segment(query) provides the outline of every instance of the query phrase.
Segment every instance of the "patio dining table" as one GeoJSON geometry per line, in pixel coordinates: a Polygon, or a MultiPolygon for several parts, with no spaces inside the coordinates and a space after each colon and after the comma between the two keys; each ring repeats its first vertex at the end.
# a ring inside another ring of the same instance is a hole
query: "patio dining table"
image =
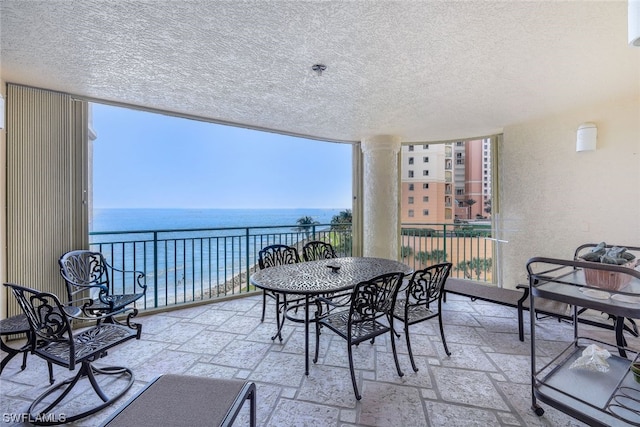
{"type": "Polygon", "coordinates": [[[315,301],[316,296],[334,293],[351,289],[359,283],[387,273],[400,272],[406,275],[413,272],[412,268],[405,264],[394,260],[370,257],[342,257],[329,259],[276,266],[263,269],[251,275],[250,282],[256,287],[278,293],[299,295],[304,301],[305,314],[304,318],[305,332],[305,374],[308,375],[309,369],[309,305],[315,301]]]}

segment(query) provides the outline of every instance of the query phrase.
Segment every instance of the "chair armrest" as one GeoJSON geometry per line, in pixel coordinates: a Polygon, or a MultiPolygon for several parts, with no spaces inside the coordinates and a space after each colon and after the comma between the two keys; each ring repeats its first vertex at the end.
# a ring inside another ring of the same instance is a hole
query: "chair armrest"
{"type": "Polygon", "coordinates": [[[314,301],[317,307],[316,313],[316,319],[320,319],[322,317],[334,312],[348,310],[351,304],[351,298],[352,294],[350,290],[348,293],[340,293],[318,296],[314,301]]]}
{"type": "Polygon", "coordinates": [[[83,283],[77,282],[66,275],[64,271],[61,271],[60,273],[64,280],[69,284],[76,287],[85,288],[89,289],[90,288],[97,288],[105,291],[108,292],[108,289],[106,285],[101,283],[83,283]]]}
{"type": "Polygon", "coordinates": [[[116,272],[126,274],[132,274],[134,278],[134,291],[136,286],[142,287],[143,293],[147,294],[146,293],[147,284],[141,283],[141,280],[145,278],[145,273],[141,271],[137,270],[125,270],[117,268],[105,261],[105,263],[108,267],[108,268],[112,270],[112,274],[111,276],[113,281],[113,273],[116,272]]]}
{"type": "Polygon", "coordinates": [[[70,296],[69,298],[74,300],[68,302],[69,306],[74,302],[82,300],[88,300],[83,305],[89,304],[89,299],[87,298],[75,299],[77,294],[83,290],[89,290],[94,289],[98,290],[98,295],[107,295],[109,292],[107,285],[103,283],[85,283],[77,282],[70,278],[61,270],[61,275],[65,281],[67,285],[68,292],[70,296]]]}
{"type": "Polygon", "coordinates": [[[81,298],[83,299],[74,300],[73,303],[80,303],[86,300],[86,303],[79,305],[74,305],[64,306],[64,310],[67,316],[71,319],[79,321],[93,321],[98,322],[105,320],[110,320],[115,316],[122,315],[130,311],[135,312],[135,308],[131,307],[124,307],[120,309],[99,314],[95,314],[95,311],[88,312],[87,309],[94,300],[87,298],[81,298]]]}
{"type": "Polygon", "coordinates": [[[342,307],[349,306],[351,302],[352,292],[353,291],[349,290],[348,291],[325,294],[317,297],[316,300],[319,303],[324,303],[329,306],[336,307],[342,307]]]}

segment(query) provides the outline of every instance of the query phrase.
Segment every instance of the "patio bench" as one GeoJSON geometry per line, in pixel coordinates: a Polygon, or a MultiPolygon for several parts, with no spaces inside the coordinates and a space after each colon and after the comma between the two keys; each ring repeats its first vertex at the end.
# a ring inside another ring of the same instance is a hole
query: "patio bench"
{"type": "Polygon", "coordinates": [[[528,304],[529,290],[528,286],[518,285],[516,289],[501,288],[496,286],[468,280],[449,278],[446,283],[444,299],[446,303],[446,293],[455,294],[471,298],[472,301],[481,300],[507,306],[518,308],[518,323],[519,337],[520,341],[524,341],[524,326],[523,311],[528,309],[528,304]]]}
{"type": "Polygon", "coordinates": [[[166,374],[158,377],[139,392],[104,423],[102,427],[127,427],[190,426],[231,426],[243,406],[245,399],[250,401],[250,426],[256,427],[256,390],[254,382],[232,379],[220,379],[181,375],[166,374]]]}
{"type": "MultiPolygon", "coordinates": [[[[481,300],[498,304],[517,308],[519,340],[524,342],[524,310],[529,311],[530,306],[529,299],[529,285],[518,284],[515,289],[500,288],[494,285],[468,280],[449,278],[445,286],[445,292],[468,297],[473,300],[481,300]]],[[[573,321],[572,313],[567,310],[567,305],[539,298],[536,302],[536,316],[546,316],[555,317],[559,320],[573,321]]],[[[582,316],[586,311],[578,310],[578,322],[585,324],[610,330],[616,330],[615,324],[582,316]]],[[[638,331],[635,324],[627,325],[626,322],[620,326],[633,335],[638,337],[638,331]]]]}

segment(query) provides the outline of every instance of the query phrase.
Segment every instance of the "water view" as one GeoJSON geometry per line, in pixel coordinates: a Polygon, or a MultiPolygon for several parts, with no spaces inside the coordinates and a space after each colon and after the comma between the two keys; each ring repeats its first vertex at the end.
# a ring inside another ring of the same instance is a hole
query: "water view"
{"type": "MultiPolygon", "coordinates": [[[[332,230],[330,222],[344,210],[336,209],[259,209],[253,210],[227,209],[105,209],[95,212],[90,240],[92,249],[102,252],[110,263],[119,269],[143,271],[149,288],[145,307],[154,307],[249,291],[247,276],[255,267],[258,251],[268,245],[276,243],[298,246],[311,239],[320,239],[330,241],[342,255],[350,254],[350,225],[339,231],[332,230]]],[[[126,291],[127,275],[114,275],[112,280],[117,288],[126,291]]]]}

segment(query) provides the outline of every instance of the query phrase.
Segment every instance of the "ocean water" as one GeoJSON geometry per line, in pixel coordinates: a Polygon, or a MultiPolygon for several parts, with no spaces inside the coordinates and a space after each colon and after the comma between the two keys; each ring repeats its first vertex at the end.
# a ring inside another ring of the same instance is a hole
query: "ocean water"
{"type": "MultiPolygon", "coordinates": [[[[90,241],[91,249],[102,252],[110,264],[122,270],[140,270],[144,272],[149,287],[146,307],[191,301],[210,295],[229,292],[228,283],[246,272],[246,268],[256,265],[258,252],[262,247],[275,243],[294,245],[314,236],[298,227],[297,220],[302,217],[309,216],[320,225],[315,229],[319,236],[329,231],[331,219],[344,209],[97,209],[94,213],[91,228],[90,241]]],[[[112,280],[116,287],[124,289],[126,279],[115,274],[112,280]]]]}
{"type": "Polygon", "coordinates": [[[339,214],[343,209],[307,209],[302,208],[298,209],[94,209],[91,232],[111,232],[153,230],[184,229],[240,227],[269,226],[295,226],[298,219],[308,215],[321,224],[329,224],[334,215],[339,214]]]}

